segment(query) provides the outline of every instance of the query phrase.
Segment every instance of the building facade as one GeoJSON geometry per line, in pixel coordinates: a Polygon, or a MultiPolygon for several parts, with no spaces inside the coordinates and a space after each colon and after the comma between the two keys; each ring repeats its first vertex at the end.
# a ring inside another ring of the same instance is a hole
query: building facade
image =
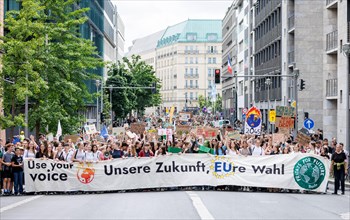
{"type": "Polygon", "coordinates": [[[198,98],[201,95],[207,99],[211,98],[213,87],[216,86],[216,93],[221,95],[221,84],[215,84],[214,79],[214,75],[215,69],[220,69],[222,57],[221,53],[222,45],[221,20],[196,20],[191,19],[169,27],[168,27],[161,38],[159,39],[156,51],[156,71],[157,77],[161,80],[162,84],[161,92],[163,103],[163,108],[169,108],[173,106],[180,110],[186,109],[190,107],[194,108],[199,107],[198,98]]]}
{"type": "Polygon", "coordinates": [[[349,104],[350,100],[349,87],[350,87],[349,78],[349,53],[350,31],[350,5],[349,1],[333,0],[325,0],[322,4],[324,28],[322,33],[323,41],[323,86],[323,91],[322,95],[323,99],[323,120],[324,124],[323,128],[325,137],[329,139],[335,137],[338,142],[343,142],[349,151],[350,147],[350,131],[349,104]]]}

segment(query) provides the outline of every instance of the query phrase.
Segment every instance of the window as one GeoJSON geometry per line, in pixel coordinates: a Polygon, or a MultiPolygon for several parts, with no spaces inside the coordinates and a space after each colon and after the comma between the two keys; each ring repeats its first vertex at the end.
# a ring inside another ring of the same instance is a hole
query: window
{"type": "Polygon", "coordinates": [[[198,68],[195,68],[195,74],[198,75],[198,68]]]}
{"type": "Polygon", "coordinates": [[[190,75],[193,76],[193,68],[190,68],[190,75]]]}
{"type": "Polygon", "coordinates": [[[217,34],[213,33],[209,33],[211,34],[207,34],[207,40],[210,41],[217,41],[217,34]]]}
{"type": "Polygon", "coordinates": [[[194,63],[193,62],[193,57],[190,57],[190,64],[194,63]]]}
{"type": "Polygon", "coordinates": [[[189,63],[188,62],[188,57],[185,57],[185,64],[189,63]]]}
{"type": "Polygon", "coordinates": [[[188,68],[185,68],[185,75],[189,74],[188,73],[188,68]]]}
{"type": "Polygon", "coordinates": [[[193,98],[193,92],[190,92],[190,100],[194,99],[193,98]]]}
{"type": "Polygon", "coordinates": [[[193,80],[190,80],[190,88],[193,88],[193,80]]]}
{"type": "Polygon", "coordinates": [[[195,63],[198,64],[198,57],[195,57],[195,63]]]}
{"type": "Polygon", "coordinates": [[[188,80],[186,80],[185,82],[185,86],[187,89],[188,85],[188,80]]]}
{"type": "Polygon", "coordinates": [[[208,88],[211,88],[211,80],[208,80],[208,88]]]}
{"type": "Polygon", "coordinates": [[[185,99],[187,99],[187,92],[183,93],[185,94],[185,99]]]}
{"type": "Polygon", "coordinates": [[[195,94],[195,98],[197,101],[198,97],[198,92],[196,92],[195,94]]]}
{"type": "Polygon", "coordinates": [[[198,87],[198,80],[195,80],[195,85],[197,89],[198,87]]]}
{"type": "Polygon", "coordinates": [[[213,61],[213,63],[216,64],[216,58],[214,56],[213,61]]]}
{"type": "Polygon", "coordinates": [[[211,77],[211,68],[208,68],[208,77],[211,77]]]}
{"type": "Polygon", "coordinates": [[[243,39],[240,43],[239,41],[239,52],[242,52],[243,50],[243,39]]]}
{"type": "Polygon", "coordinates": [[[197,37],[198,36],[194,33],[187,33],[186,38],[188,41],[196,41],[197,37]]]}
{"type": "Polygon", "coordinates": [[[190,51],[193,51],[193,46],[190,46],[190,51]]]}
{"type": "Polygon", "coordinates": [[[208,57],[208,64],[211,64],[211,59],[212,58],[208,57]]]}

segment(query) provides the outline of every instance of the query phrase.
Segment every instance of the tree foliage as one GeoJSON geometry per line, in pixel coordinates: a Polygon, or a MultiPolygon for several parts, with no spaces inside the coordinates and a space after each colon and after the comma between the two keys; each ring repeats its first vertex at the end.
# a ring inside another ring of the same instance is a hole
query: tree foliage
{"type": "Polygon", "coordinates": [[[210,107],[214,108],[216,112],[221,112],[222,110],[222,98],[218,93],[216,99],[215,103],[212,102],[211,99],[207,98],[207,100],[203,95],[199,95],[198,97],[198,101],[200,109],[203,109],[203,107],[210,107]]]}
{"type": "Polygon", "coordinates": [[[137,88],[112,89],[112,108],[115,113],[116,118],[124,118],[133,110],[134,110],[142,114],[146,107],[158,106],[161,102],[161,98],[159,92],[161,87],[159,79],[155,76],[155,72],[152,66],[148,65],[143,61],[142,61],[140,56],[136,55],[132,55],[131,59],[124,57],[122,61],[116,64],[111,66],[108,73],[109,77],[107,81],[107,87],[111,86],[114,87],[152,87],[153,83],[156,83],[156,92],[153,94],[151,89],[137,88]]]}
{"type": "Polygon", "coordinates": [[[77,8],[78,0],[23,0],[21,10],[8,12],[5,19],[5,27],[6,33],[0,46],[4,53],[2,57],[3,69],[0,76],[11,79],[15,84],[4,84],[4,96],[5,116],[0,119],[2,129],[17,126],[23,126],[23,108],[25,97],[29,97],[30,108],[29,115],[29,127],[37,132],[43,132],[48,125],[49,132],[56,132],[58,119],[61,121],[64,133],[74,132],[80,125],[83,119],[79,112],[84,109],[85,103],[93,98],[93,94],[89,94],[85,81],[98,78],[92,73],[95,68],[103,66],[103,61],[97,57],[96,48],[90,40],[81,38],[79,31],[80,25],[88,20],[84,13],[89,9],[83,8],[77,8]]]}

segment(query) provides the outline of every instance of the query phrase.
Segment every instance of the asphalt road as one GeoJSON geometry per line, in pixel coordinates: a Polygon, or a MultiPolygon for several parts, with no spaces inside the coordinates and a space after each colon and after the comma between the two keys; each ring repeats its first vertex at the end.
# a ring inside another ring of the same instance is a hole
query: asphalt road
{"type": "Polygon", "coordinates": [[[350,219],[350,200],[349,191],[344,195],[318,194],[283,193],[243,192],[217,191],[167,191],[165,192],[112,193],[98,194],[68,195],[41,195],[14,197],[0,197],[0,219],[112,219],[350,219]]]}

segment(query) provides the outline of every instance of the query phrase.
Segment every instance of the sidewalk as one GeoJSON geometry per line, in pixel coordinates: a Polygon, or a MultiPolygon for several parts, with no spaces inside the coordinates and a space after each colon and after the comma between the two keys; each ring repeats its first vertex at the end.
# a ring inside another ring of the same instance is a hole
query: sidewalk
{"type": "MultiPolygon", "coordinates": [[[[345,181],[345,188],[346,188],[350,189],[350,183],[348,179],[346,180],[345,181]]],[[[330,177],[328,181],[328,183],[334,185],[334,178],[332,178],[330,177]]]]}

